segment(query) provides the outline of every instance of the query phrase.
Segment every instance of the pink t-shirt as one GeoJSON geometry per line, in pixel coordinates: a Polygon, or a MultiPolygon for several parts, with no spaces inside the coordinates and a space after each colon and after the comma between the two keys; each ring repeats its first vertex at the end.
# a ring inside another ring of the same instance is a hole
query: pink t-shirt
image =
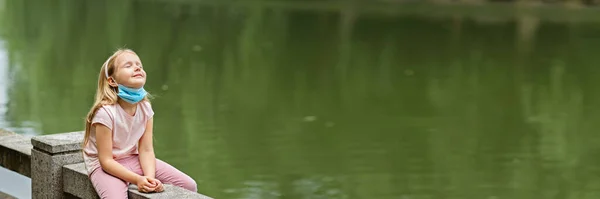
{"type": "MultiPolygon", "coordinates": [[[[150,118],[152,118],[154,113],[150,103],[146,101],[144,101],[137,104],[136,112],[133,116],[125,112],[125,111],[119,104],[105,105],[99,108],[92,120],[92,124],[98,123],[107,126],[112,132],[112,148],[113,158],[116,160],[130,156],[134,154],[138,154],[138,144],[141,137],[144,133],[146,129],[146,125],[150,118]]],[[[89,140],[88,144],[84,148],[84,159],[88,174],[90,174],[96,169],[100,167],[100,163],[98,159],[98,151],[96,145],[96,139],[95,128],[91,128],[89,140]]]]}

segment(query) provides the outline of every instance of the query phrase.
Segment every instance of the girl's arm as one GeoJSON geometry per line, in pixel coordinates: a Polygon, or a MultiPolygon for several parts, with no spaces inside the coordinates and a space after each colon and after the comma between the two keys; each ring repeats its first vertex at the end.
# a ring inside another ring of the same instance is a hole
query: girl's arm
{"type": "Polygon", "coordinates": [[[127,169],[119,163],[113,159],[112,148],[112,135],[111,130],[107,127],[103,125],[96,125],[95,123],[96,139],[99,159],[102,169],[106,172],[121,179],[131,183],[138,184],[138,180],[141,176],[127,169]]]}
{"type": "Polygon", "coordinates": [[[144,175],[151,178],[155,178],[155,171],[156,163],[155,154],[153,148],[153,118],[150,118],[146,125],[146,129],[139,142],[139,156],[140,162],[144,175]]]}

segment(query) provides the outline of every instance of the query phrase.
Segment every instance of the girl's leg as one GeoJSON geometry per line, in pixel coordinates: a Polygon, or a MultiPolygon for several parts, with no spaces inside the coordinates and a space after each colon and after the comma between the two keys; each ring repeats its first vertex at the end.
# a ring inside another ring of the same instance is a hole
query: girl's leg
{"type": "Polygon", "coordinates": [[[189,176],[179,170],[168,164],[156,158],[156,179],[157,179],[166,184],[172,184],[186,189],[197,193],[197,185],[195,181],[189,176]]]}
{"type": "Polygon", "coordinates": [[[120,179],[105,172],[102,168],[98,168],[91,174],[90,179],[94,187],[100,198],[105,199],[126,199],[128,196],[128,186],[126,182],[120,179]]]}
{"type": "MultiPolygon", "coordinates": [[[[170,184],[184,188],[191,191],[197,192],[197,185],[195,181],[190,177],[172,166],[156,158],[156,168],[155,177],[164,184],[170,184]]],[[[143,175],[143,171],[139,162],[139,158],[136,158],[136,162],[131,164],[131,170],[139,175],[143,175]]]]}

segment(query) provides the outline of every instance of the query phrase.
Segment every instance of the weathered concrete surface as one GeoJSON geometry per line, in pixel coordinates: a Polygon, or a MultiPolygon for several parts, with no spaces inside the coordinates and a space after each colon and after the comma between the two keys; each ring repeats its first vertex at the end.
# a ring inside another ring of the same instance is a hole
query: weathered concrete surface
{"type": "MultiPolygon", "coordinates": [[[[70,195],[80,198],[99,198],[92,185],[87,175],[84,163],[78,163],[74,164],[66,165],[63,168],[64,191],[70,195]]],[[[173,185],[165,184],[165,191],[160,193],[141,193],[137,191],[137,187],[134,185],[130,185],[129,190],[129,199],[140,199],[181,198],[211,199],[211,198],[173,185]]]]}
{"type": "Polygon", "coordinates": [[[32,196],[34,199],[39,198],[49,198],[51,199],[64,198],[63,189],[63,182],[62,169],[64,165],[83,162],[83,156],[80,149],[80,144],[83,138],[82,132],[73,132],[71,133],[46,135],[33,137],[31,141],[34,148],[31,151],[31,168],[32,190],[32,196]]]}
{"type": "Polygon", "coordinates": [[[83,160],[82,154],[76,152],[72,153],[50,154],[40,151],[35,147],[32,151],[32,169],[31,173],[32,185],[32,198],[63,198],[63,186],[62,169],[63,165],[71,164],[84,161],[83,160]]]}
{"type": "Polygon", "coordinates": [[[137,186],[133,185],[129,185],[129,194],[128,194],[130,199],[160,199],[185,198],[208,199],[213,199],[195,192],[190,191],[180,187],[168,184],[164,184],[165,190],[160,193],[142,193],[137,190],[137,186]]]}
{"type": "Polygon", "coordinates": [[[83,141],[84,133],[83,131],[77,131],[79,132],[74,132],[58,134],[54,134],[41,136],[36,136],[31,139],[31,142],[34,147],[42,150],[43,151],[48,152],[52,154],[59,153],[63,152],[76,151],[81,149],[81,145],[83,141]]]}
{"type": "Polygon", "coordinates": [[[31,137],[22,135],[16,134],[12,132],[0,129],[0,166],[16,172],[22,175],[29,177],[31,176],[31,153],[32,145],[30,141],[31,137]]]}
{"type": "Polygon", "coordinates": [[[79,198],[84,198],[88,199],[95,198],[93,199],[99,198],[89,179],[84,163],[77,163],[75,164],[71,164],[63,166],[63,188],[64,192],[79,198]]]}

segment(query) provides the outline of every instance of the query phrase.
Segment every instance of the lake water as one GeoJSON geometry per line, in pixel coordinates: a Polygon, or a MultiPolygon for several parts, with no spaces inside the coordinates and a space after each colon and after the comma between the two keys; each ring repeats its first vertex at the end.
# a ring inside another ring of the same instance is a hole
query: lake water
{"type": "Polygon", "coordinates": [[[533,17],[508,18],[402,15],[342,7],[294,6],[279,6],[196,3],[192,1],[117,1],[71,0],[55,1],[5,0],[2,5],[0,31],[3,49],[0,60],[0,127],[28,135],[51,134],[83,130],[84,117],[92,104],[100,66],[117,47],[133,48],[141,57],[148,75],[146,89],[155,96],[152,102],[155,113],[155,148],[157,156],[193,177],[198,183],[199,192],[218,198],[321,198],[436,199],[440,198],[507,199],[556,198],[583,199],[600,197],[600,133],[600,73],[598,49],[600,45],[600,23],[591,21],[564,22],[533,17]]]}

